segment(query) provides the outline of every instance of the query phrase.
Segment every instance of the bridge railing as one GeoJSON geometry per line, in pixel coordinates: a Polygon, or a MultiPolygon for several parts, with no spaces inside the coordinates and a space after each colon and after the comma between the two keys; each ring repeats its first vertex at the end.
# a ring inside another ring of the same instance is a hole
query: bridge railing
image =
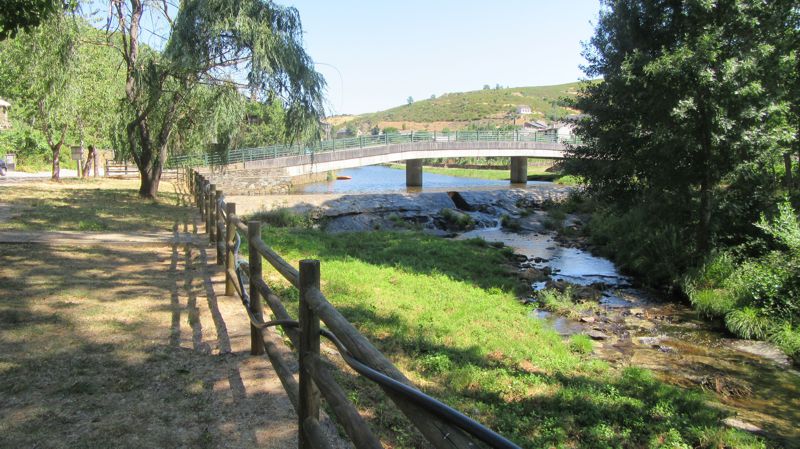
{"type": "Polygon", "coordinates": [[[582,142],[574,135],[564,137],[552,132],[486,131],[422,132],[413,131],[406,133],[394,133],[353,137],[320,141],[313,144],[277,145],[253,148],[238,148],[222,153],[218,153],[176,156],[169,159],[166,167],[191,166],[205,166],[224,165],[291,156],[324,153],[352,149],[430,141],[431,142],[531,142],[578,145],[582,142]]]}
{"type": "Polygon", "coordinates": [[[336,380],[332,371],[335,367],[320,355],[320,336],[329,339],[347,365],[359,375],[377,384],[436,449],[474,448],[481,447],[519,449],[517,445],[460,412],[421,392],[327,300],[320,287],[320,263],[316,260],[302,260],[298,270],[286,261],[262,240],[260,223],[255,221],[245,222],[236,215],[236,205],[225,201],[224,194],[197,172],[189,169],[186,181],[190,192],[200,210],[211,243],[217,250],[216,264],[225,266],[225,295],[239,295],[249,318],[251,331],[251,355],[267,354],[298,416],[300,449],[325,448],[331,447],[319,425],[320,399],[325,398],[330,411],[357,449],[382,449],[382,445],[336,380]],[[282,301],[263,277],[262,259],[266,261],[299,292],[300,307],[297,319],[291,318],[282,301]],[[272,328],[281,327],[297,353],[299,377],[295,379],[288,360],[295,354],[272,328]],[[248,242],[249,254],[246,262],[237,258],[240,241],[248,242]],[[275,319],[265,321],[265,302],[275,319]]]}

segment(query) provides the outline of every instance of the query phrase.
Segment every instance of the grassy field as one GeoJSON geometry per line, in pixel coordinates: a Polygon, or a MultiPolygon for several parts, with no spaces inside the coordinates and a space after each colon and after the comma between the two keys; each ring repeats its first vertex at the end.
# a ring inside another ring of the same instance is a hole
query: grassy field
{"type": "MultiPolygon", "coordinates": [[[[423,172],[437,174],[459,177],[473,178],[495,180],[510,180],[510,173],[508,169],[474,169],[451,167],[433,167],[423,166],[423,172]]],[[[559,172],[547,172],[547,167],[533,165],[528,167],[528,181],[548,181],[566,185],[574,185],[578,184],[578,180],[573,176],[565,175],[559,172]]],[[[390,167],[405,170],[405,164],[389,164],[390,167]]]]}
{"type": "Polygon", "coordinates": [[[171,183],[164,182],[159,201],[143,201],[137,196],[138,180],[100,179],[84,180],[70,178],[58,183],[47,181],[0,185],[0,202],[6,204],[9,209],[7,220],[0,220],[0,230],[35,231],[44,230],[95,231],[114,230],[120,232],[169,230],[174,223],[176,213],[187,215],[188,209],[175,209],[179,201],[179,197],[171,183]]]}
{"type": "MultiPolygon", "coordinates": [[[[382,232],[330,235],[311,229],[269,227],[263,233],[264,240],[293,263],[308,257],[322,260],[322,289],[330,301],[418,385],[431,394],[487,424],[526,448],[555,447],[584,447],[601,448],[766,447],[760,440],[720,425],[724,413],[706,403],[711,398],[699,392],[680,389],[662,383],[646,370],[631,368],[618,371],[591,357],[591,341],[582,336],[566,341],[529,316],[531,309],[516,300],[522,286],[510,263],[510,253],[477,240],[451,241],[410,232],[396,233],[382,232]]],[[[393,447],[424,447],[420,440],[374,388],[359,379],[343,376],[353,392],[351,396],[393,447]]],[[[298,295],[272,272],[269,280],[276,285],[295,314],[298,295]]]]}
{"type": "Polygon", "coordinates": [[[563,116],[574,112],[557,104],[562,97],[574,97],[577,93],[580,83],[570,83],[560,85],[478,90],[474,91],[444,94],[434,99],[418,100],[411,104],[400,106],[383,111],[361,115],[354,119],[358,122],[398,122],[402,121],[417,122],[460,121],[466,122],[487,119],[503,119],[511,112],[515,112],[518,105],[529,105],[533,112],[530,119],[540,119],[552,114],[563,116]]]}

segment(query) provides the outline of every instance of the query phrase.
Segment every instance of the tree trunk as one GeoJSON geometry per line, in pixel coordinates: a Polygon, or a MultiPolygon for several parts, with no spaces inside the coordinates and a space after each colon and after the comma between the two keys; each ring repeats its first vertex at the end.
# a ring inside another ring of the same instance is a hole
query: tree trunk
{"type": "Polygon", "coordinates": [[[783,156],[785,168],[784,183],[787,188],[791,188],[793,185],[792,167],[791,152],[784,152],[783,156]]]}
{"type": "Polygon", "coordinates": [[[160,182],[162,169],[159,162],[144,170],[140,170],[140,184],[139,195],[141,198],[156,199],[160,182]]]}
{"type": "Polygon", "coordinates": [[[696,243],[698,256],[703,257],[707,254],[710,249],[711,223],[711,180],[709,175],[704,175],[700,187],[700,197],[699,220],[696,243]]]}
{"type": "Polygon", "coordinates": [[[51,147],[52,154],[53,158],[52,165],[52,173],[51,180],[59,182],[60,180],[60,156],[61,142],[54,147],[51,147]]]}
{"type": "MultiPolygon", "coordinates": [[[[87,159],[83,169],[82,178],[88,178],[90,171],[93,166],[96,159],[95,149],[93,145],[89,145],[88,150],[87,159]]],[[[97,172],[96,165],[95,168],[95,173],[97,172]]]]}

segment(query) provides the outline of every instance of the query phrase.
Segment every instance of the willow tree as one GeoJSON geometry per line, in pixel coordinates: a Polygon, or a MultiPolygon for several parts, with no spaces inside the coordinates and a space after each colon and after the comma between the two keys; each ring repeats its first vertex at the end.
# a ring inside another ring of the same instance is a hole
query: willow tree
{"type": "MultiPolygon", "coordinates": [[[[196,117],[199,111],[191,105],[204,104],[208,107],[244,111],[230,106],[229,102],[244,101],[244,89],[257,98],[278,97],[284,102],[287,133],[294,135],[305,127],[316,126],[323,113],[322,96],[325,81],[314,69],[312,61],[303,48],[301,22],[296,9],[261,0],[189,0],[181,2],[173,21],[166,2],[148,2],[141,0],[111,0],[113,15],[109,23],[120,36],[121,49],[126,65],[125,105],[125,136],[128,150],[141,174],[140,197],[156,198],[163,167],[175,143],[176,127],[188,117],[196,117]],[[143,30],[143,18],[159,14],[167,25],[164,31],[143,30]],[[211,104],[192,100],[200,89],[211,89],[219,101],[211,104]],[[161,34],[166,40],[162,50],[144,44],[144,36],[161,34]]],[[[204,127],[213,131],[218,127],[213,121],[204,127]]],[[[228,136],[213,136],[224,142],[228,136]]],[[[212,119],[220,114],[204,114],[212,119]]]]}

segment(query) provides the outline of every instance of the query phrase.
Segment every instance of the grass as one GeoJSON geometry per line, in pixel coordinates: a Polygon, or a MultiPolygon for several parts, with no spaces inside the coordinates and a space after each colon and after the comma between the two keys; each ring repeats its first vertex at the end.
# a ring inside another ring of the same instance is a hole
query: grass
{"type": "Polygon", "coordinates": [[[85,180],[65,179],[60,184],[48,181],[30,182],[0,186],[0,199],[11,208],[11,217],[4,221],[0,220],[0,230],[31,231],[59,230],[64,231],[101,231],[114,230],[120,232],[170,230],[176,213],[187,215],[189,210],[174,207],[180,200],[171,183],[163,182],[158,201],[139,199],[137,192],[138,180],[94,179],[85,180]]]}
{"type": "Polygon", "coordinates": [[[580,83],[569,83],[560,85],[479,90],[459,93],[449,93],[434,99],[421,100],[413,103],[370,114],[365,114],[354,118],[355,123],[402,122],[468,122],[481,121],[511,123],[507,116],[509,112],[516,112],[516,105],[529,105],[534,113],[527,118],[540,120],[546,117],[564,116],[574,112],[557,104],[564,97],[572,97],[577,93],[580,83]]]}
{"type": "MultiPolygon", "coordinates": [[[[510,264],[510,253],[477,240],[450,241],[412,232],[379,232],[328,235],[312,229],[269,228],[264,231],[263,240],[291,263],[307,258],[321,259],[322,289],[330,301],[422,389],[495,429],[525,447],[681,447],[688,444],[692,447],[764,447],[758,438],[724,428],[719,422],[725,412],[706,404],[710,397],[701,392],[677,388],[658,381],[649,371],[633,368],[616,371],[600,361],[585,357],[592,349],[591,342],[578,336],[567,342],[528,315],[531,310],[517,300],[521,285],[510,264]]],[[[363,380],[343,374],[342,380],[352,392],[351,396],[392,447],[421,447],[425,445],[375,387],[363,380]]],[[[266,275],[280,292],[292,314],[296,314],[298,294],[273,272],[266,275]]]]}

